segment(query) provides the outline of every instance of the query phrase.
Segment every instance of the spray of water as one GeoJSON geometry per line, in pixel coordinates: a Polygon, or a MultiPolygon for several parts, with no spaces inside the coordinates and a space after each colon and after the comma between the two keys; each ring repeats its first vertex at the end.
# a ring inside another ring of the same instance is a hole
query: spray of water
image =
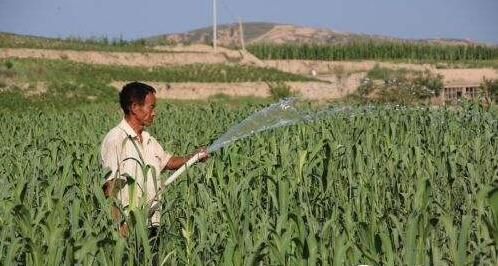
{"type": "Polygon", "coordinates": [[[211,153],[231,144],[236,141],[260,132],[281,127],[288,126],[300,123],[308,123],[327,118],[339,114],[351,117],[367,114],[381,108],[385,110],[400,112],[411,110],[421,110],[425,108],[409,108],[404,106],[394,105],[386,105],[381,107],[371,106],[361,106],[357,107],[345,106],[336,106],[318,111],[308,111],[300,109],[296,106],[297,102],[295,98],[286,98],[267,107],[253,114],[231,128],[211,144],[208,148],[208,152],[211,153]]]}
{"type": "Polygon", "coordinates": [[[297,123],[309,121],[311,118],[305,113],[298,110],[294,107],[295,102],[295,98],[288,98],[272,104],[269,106],[255,113],[248,117],[240,123],[232,127],[215,141],[208,147],[208,152],[211,153],[220,149],[240,139],[245,138],[256,133],[263,131],[280,127],[292,125],[297,123]]]}
{"type": "Polygon", "coordinates": [[[296,106],[296,98],[286,98],[267,107],[253,114],[238,124],[232,127],[215,141],[208,147],[208,152],[211,153],[231,144],[236,141],[250,136],[259,132],[300,123],[309,123],[339,113],[344,113],[352,116],[370,110],[370,107],[355,108],[346,106],[347,107],[335,107],[317,112],[308,112],[303,110],[299,110],[296,106]]]}

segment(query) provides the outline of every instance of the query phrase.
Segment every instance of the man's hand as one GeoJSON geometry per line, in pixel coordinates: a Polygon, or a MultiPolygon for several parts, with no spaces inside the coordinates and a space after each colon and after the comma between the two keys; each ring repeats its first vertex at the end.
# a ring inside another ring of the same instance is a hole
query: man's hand
{"type": "Polygon", "coordinates": [[[183,166],[186,163],[193,157],[197,154],[200,156],[200,160],[198,161],[205,162],[209,156],[208,153],[207,148],[203,147],[198,149],[191,155],[185,156],[175,156],[171,157],[167,164],[166,163],[165,169],[170,170],[176,170],[183,166]]]}
{"type": "Polygon", "coordinates": [[[201,162],[205,162],[208,159],[209,155],[208,151],[206,147],[202,147],[202,148],[197,149],[195,153],[196,155],[197,153],[200,157],[199,161],[201,162]]]}

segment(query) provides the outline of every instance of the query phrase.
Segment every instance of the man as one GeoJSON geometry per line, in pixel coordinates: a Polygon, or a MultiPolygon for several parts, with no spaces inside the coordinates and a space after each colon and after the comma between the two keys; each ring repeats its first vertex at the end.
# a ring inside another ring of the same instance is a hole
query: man
{"type": "MultiPolygon", "coordinates": [[[[155,138],[143,129],[151,125],[155,116],[155,89],[143,83],[133,82],[124,86],[119,94],[120,105],[124,113],[124,119],[106,135],[101,146],[102,167],[110,169],[112,173],[108,176],[104,185],[104,191],[107,196],[117,197],[123,207],[138,206],[145,203],[149,204],[161,198],[159,196],[154,199],[161,185],[160,173],[164,170],[176,170],[186,163],[192,156],[174,156],[164,150],[155,138]],[[127,179],[134,179],[134,184],[126,183],[127,179]]],[[[150,226],[155,227],[159,226],[159,211],[155,211],[150,220],[150,226]]],[[[204,148],[197,151],[203,160],[207,159],[208,151],[204,148]]],[[[127,225],[122,225],[119,230],[123,235],[127,234],[127,225]]],[[[113,219],[119,219],[118,209],[113,208],[113,219]]]]}

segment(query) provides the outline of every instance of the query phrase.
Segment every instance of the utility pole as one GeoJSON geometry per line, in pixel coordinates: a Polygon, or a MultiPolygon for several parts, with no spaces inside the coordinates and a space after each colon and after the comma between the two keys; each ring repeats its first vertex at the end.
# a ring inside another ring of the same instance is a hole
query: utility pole
{"type": "Polygon", "coordinates": [[[240,39],[242,47],[242,50],[245,51],[245,45],[244,38],[243,27],[241,18],[239,18],[239,29],[240,39]]]}
{"type": "Polygon", "coordinates": [[[217,19],[216,4],[216,0],[213,0],[213,46],[215,51],[217,48],[217,19]]]}

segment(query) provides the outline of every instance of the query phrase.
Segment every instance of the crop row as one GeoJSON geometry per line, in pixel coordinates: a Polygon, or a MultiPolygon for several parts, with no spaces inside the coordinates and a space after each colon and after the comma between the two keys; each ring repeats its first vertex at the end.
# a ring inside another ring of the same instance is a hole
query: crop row
{"type": "Polygon", "coordinates": [[[363,59],[378,60],[435,60],[454,61],[477,60],[494,60],[498,59],[498,47],[481,45],[451,45],[401,42],[360,42],[362,43],[340,44],[331,45],[327,44],[254,44],[248,47],[249,51],[260,59],[271,59],[275,60],[280,59],[323,60],[359,60],[363,59]]]}

